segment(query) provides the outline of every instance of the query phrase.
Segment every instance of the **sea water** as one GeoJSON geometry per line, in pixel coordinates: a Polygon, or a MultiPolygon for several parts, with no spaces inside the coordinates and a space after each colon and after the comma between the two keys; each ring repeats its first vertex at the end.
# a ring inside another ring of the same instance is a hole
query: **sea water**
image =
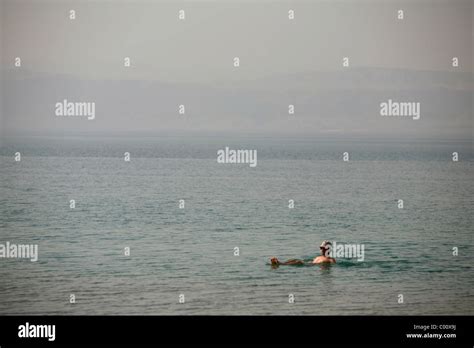
{"type": "Polygon", "coordinates": [[[474,314],[473,242],[474,168],[472,143],[468,141],[407,141],[324,139],[313,137],[267,137],[157,136],[153,137],[36,137],[2,138],[0,150],[0,243],[38,244],[38,260],[0,258],[0,314],[38,314],[251,315],[371,315],[474,314]],[[271,268],[269,257],[311,259],[319,254],[319,245],[324,240],[364,245],[364,261],[338,259],[336,265],[271,268]],[[217,150],[227,147],[258,150],[258,165],[217,163],[217,150]],[[459,162],[452,162],[452,152],[459,152],[459,162]],[[15,152],[21,152],[21,162],[14,161],[15,152]],[[124,161],[124,152],[130,152],[130,162],[124,161]],[[349,152],[349,161],[343,161],[343,152],[349,152]],[[289,209],[289,200],[294,200],[294,209],[289,209]],[[130,248],[130,256],[124,255],[124,248],[130,248]],[[404,202],[402,210],[397,206],[400,199],[404,202]],[[458,256],[453,255],[453,247],[458,248],[458,256]],[[179,207],[180,199],[184,201],[184,210],[179,207]],[[70,303],[71,294],[75,295],[75,303],[70,303]]]}

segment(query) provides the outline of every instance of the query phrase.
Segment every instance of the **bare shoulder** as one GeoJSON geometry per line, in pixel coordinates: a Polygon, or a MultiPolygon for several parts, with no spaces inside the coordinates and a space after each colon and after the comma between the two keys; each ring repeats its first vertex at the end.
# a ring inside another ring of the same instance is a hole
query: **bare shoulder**
{"type": "Polygon", "coordinates": [[[334,258],[322,256],[319,256],[315,258],[312,263],[314,264],[325,263],[336,263],[336,260],[334,258]]]}
{"type": "Polygon", "coordinates": [[[327,258],[324,256],[320,256],[316,257],[313,261],[313,264],[316,264],[328,262],[327,258]]]}

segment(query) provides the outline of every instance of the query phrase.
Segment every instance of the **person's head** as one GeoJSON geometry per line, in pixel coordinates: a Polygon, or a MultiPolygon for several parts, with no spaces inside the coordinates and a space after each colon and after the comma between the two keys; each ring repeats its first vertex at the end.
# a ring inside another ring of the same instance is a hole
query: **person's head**
{"type": "Polygon", "coordinates": [[[330,241],[326,240],[322,242],[320,246],[321,254],[325,256],[329,256],[329,252],[331,247],[332,247],[332,243],[330,241]]]}

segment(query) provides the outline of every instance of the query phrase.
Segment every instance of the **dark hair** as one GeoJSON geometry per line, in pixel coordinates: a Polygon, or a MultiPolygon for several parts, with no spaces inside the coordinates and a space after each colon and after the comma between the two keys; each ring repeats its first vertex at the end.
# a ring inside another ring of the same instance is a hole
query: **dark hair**
{"type": "Polygon", "coordinates": [[[320,248],[324,256],[328,256],[326,254],[328,250],[332,247],[332,243],[330,242],[328,242],[324,245],[326,246],[320,246],[320,248]]]}

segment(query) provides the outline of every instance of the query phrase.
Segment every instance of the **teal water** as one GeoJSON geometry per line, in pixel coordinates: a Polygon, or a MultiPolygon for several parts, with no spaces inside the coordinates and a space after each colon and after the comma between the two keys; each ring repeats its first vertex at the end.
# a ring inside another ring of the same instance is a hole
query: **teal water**
{"type": "Polygon", "coordinates": [[[473,168],[474,162],[472,143],[415,141],[407,142],[367,141],[300,138],[212,137],[110,138],[36,138],[3,138],[0,149],[0,243],[39,243],[39,260],[0,259],[0,314],[186,314],[381,315],[474,314],[473,239],[472,215],[474,204],[473,168]],[[270,268],[269,257],[310,259],[318,254],[318,245],[325,239],[365,245],[364,262],[340,259],[333,266],[289,267],[270,268]],[[226,147],[258,150],[258,166],[217,164],[215,151],[226,147]],[[459,151],[460,161],[454,164],[450,158],[453,151],[459,151]],[[350,162],[342,162],[343,151],[351,152],[350,162]],[[14,162],[13,153],[22,152],[22,162],[14,162]],[[131,162],[123,162],[123,152],[131,152],[131,162]],[[125,246],[131,247],[131,257],[122,256],[125,246]],[[76,304],[68,304],[70,293],[76,294],[76,304]],[[69,209],[69,199],[76,199],[76,209],[69,209]],[[295,209],[288,209],[288,199],[295,199],[295,209]],[[404,209],[397,209],[397,199],[404,199],[404,209]],[[185,199],[185,209],[178,209],[179,199],[185,199]],[[185,293],[185,304],[178,303],[178,296],[185,293]],[[453,246],[459,247],[459,256],[452,256],[453,246]],[[295,295],[295,303],[288,304],[289,293],[295,295]],[[398,304],[398,294],[404,294],[404,304],[398,304]],[[234,256],[234,247],[240,247],[240,256],[234,256]]]}

